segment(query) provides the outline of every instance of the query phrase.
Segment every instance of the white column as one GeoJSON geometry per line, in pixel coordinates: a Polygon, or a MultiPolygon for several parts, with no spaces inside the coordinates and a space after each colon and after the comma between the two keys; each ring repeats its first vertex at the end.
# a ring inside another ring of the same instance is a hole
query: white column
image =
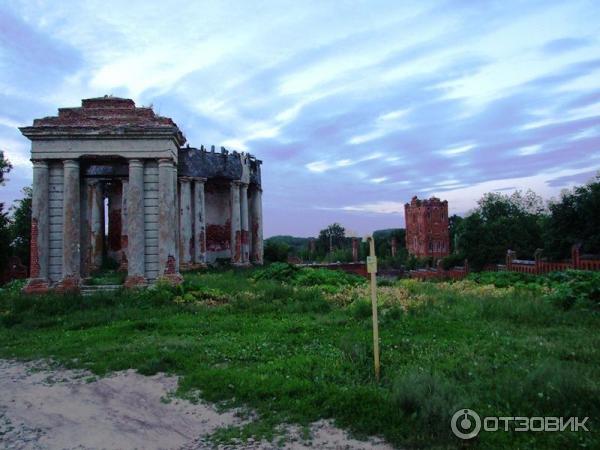
{"type": "Polygon", "coordinates": [[[234,264],[241,264],[241,220],[240,215],[241,211],[240,202],[240,181],[233,181],[231,184],[231,236],[230,240],[231,258],[231,262],[234,264]]]}
{"type": "Polygon", "coordinates": [[[248,184],[243,182],[240,186],[240,195],[241,225],[241,251],[242,263],[249,263],[249,247],[248,243],[249,225],[248,191],[248,184]]]}
{"type": "Polygon", "coordinates": [[[63,267],[61,284],[60,289],[65,290],[75,289],[79,286],[80,274],[80,186],[79,162],[76,160],[64,160],[63,211],[63,267]]]}
{"type": "Polygon", "coordinates": [[[129,177],[127,193],[127,234],[128,238],[127,259],[128,274],[126,285],[131,287],[145,284],[145,232],[144,209],[144,164],[142,160],[138,159],[129,159],[129,177]]]}
{"type": "Polygon", "coordinates": [[[180,268],[190,268],[194,257],[194,245],[192,229],[193,220],[192,213],[192,188],[190,179],[183,177],[179,179],[180,194],[179,217],[179,244],[180,268]]]}
{"type": "Polygon", "coordinates": [[[205,205],[204,186],[206,179],[204,178],[196,178],[194,181],[194,215],[195,263],[202,265],[206,264],[206,234],[205,230],[206,226],[205,219],[205,205]]]}

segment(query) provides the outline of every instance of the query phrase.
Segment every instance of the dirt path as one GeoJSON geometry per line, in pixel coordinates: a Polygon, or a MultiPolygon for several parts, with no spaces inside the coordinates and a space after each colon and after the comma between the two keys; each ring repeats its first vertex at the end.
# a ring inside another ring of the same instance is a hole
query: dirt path
{"type": "MultiPolygon", "coordinates": [[[[159,374],[148,378],[131,370],[117,373],[105,378],[97,379],[85,371],[51,370],[43,362],[29,363],[0,360],[0,449],[197,449],[214,448],[204,437],[221,427],[245,423],[233,411],[220,413],[210,404],[195,404],[179,399],[165,401],[177,386],[177,378],[159,374]]],[[[299,430],[290,426],[285,448],[368,449],[392,449],[380,440],[365,442],[350,439],[346,433],[326,421],[319,421],[311,426],[312,436],[310,441],[301,441],[299,430]]],[[[277,448],[272,442],[256,441],[226,448],[245,448],[266,449],[277,448]]]]}

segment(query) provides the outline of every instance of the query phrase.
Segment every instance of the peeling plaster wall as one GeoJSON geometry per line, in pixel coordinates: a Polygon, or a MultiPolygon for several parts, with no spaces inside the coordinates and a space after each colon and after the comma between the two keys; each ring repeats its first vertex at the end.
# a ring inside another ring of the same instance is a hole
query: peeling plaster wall
{"type": "Polygon", "coordinates": [[[205,187],[206,228],[206,253],[207,262],[212,263],[218,258],[231,258],[231,253],[230,243],[231,235],[231,200],[229,184],[217,184],[209,181],[205,187]]]}

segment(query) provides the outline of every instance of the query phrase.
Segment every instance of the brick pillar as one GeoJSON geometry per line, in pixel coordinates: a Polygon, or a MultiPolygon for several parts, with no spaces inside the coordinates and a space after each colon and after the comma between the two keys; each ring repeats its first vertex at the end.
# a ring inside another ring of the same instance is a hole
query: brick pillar
{"type": "Polygon", "coordinates": [[[231,259],[232,264],[239,264],[242,262],[241,235],[241,217],[240,194],[240,181],[233,181],[231,184],[231,235],[230,239],[231,259]]]}
{"type": "Polygon", "coordinates": [[[30,277],[24,289],[25,293],[46,292],[49,286],[48,277],[49,251],[49,215],[48,211],[49,195],[49,171],[47,161],[37,160],[33,162],[33,179],[31,232],[30,251],[30,277]]]}
{"type": "Polygon", "coordinates": [[[572,246],[571,250],[572,268],[575,269],[579,269],[580,267],[580,262],[581,260],[580,255],[581,245],[582,244],[578,243],[572,246]]]}
{"type": "Polygon", "coordinates": [[[262,188],[257,187],[252,197],[252,210],[251,227],[253,248],[252,249],[252,262],[259,265],[263,265],[263,227],[262,204],[262,188]]]}
{"type": "Polygon", "coordinates": [[[506,269],[507,271],[511,271],[512,269],[512,263],[515,257],[515,252],[509,249],[508,251],[507,249],[506,262],[506,269]]]}
{"type": "Polygon", "coordinates": [[[63,211],[63,262],[62,279],[59,283],[58,288],[59,291],[65,291],[78,290],[80,282],[80,247],[81,243],[80,234],[80,183],[79,162],[76,160],[64,160],[63,211]]]}
{"type": "Polygon", "coordinates": [[[249,263],[249,241],[248,237],[249,231],[249,220],[248,197],[248,184],[243,182],[240,186],[240,210],[241,218],[240,222],[241,226],[241,255],[242,263],[246,264],[249,263]]]}
{"type": "Polygon", "coordinates": [[[352,240],[352,258],[353,262],[358,262],[359,252],[359,241],[357,238],[353,237],[352,240]]]}
{"type": "Polygon", "coordinates": [[[394,236],[391,240],[391,255],[392,257],[396,257],[397,251],[397,240],[394,236]]]}
{"type": "Polygon", "coordinates": [[[99,180],[93,179],[88,181],[88,190],[87,195],[88,203],[89,225],[89,234],[88,238],[89,258],[88,272],[93,272],[99,270],[102,265],[104,241],[105,232],[104,201],[104,183],[99,180]]]}
{"type": "Polygon", "coordinates": [[[142,286],[146,284],[145,273],[145,232],[144,209],[144,164],[142,160],[138,159],[129,159],[129,177],[127,191],[127,237],[128,241],[127,250],[127,267],[128,275],[125,283],[126,287],[142,286]]]}
{"type": "Polygon", "coordinates": [[[204,185],[206,181],[206,178],[196,178],[194,181],[194,234],[195,243],[194,247],[195,253],[195,263],[202,266],[206,265],[206,233],[205,210],[205,202],[204,185]]]}
{"type": "Polygon", "coordinates": [[[536,249],[534,253],[535,267],[535,273],[537,274],[541,274],[542,272],[542,260],[541,262],[542,254],[543,250],[538,248],[539,249],[536,249]]]}
{"type": "Polygon", "coordinates": [[[179,283],[184,281],[179,272],[179,262],[177,248],[178,225],[176,185],[176,171],[173,160],[169,159],[159,159],[159,278],[175,283],[179,283]]]}

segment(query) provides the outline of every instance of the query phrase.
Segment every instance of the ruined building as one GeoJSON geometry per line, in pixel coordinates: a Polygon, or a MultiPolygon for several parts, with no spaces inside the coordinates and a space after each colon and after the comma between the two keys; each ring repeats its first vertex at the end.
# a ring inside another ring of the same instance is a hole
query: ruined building
{"type": "Polygon", "coordinates": [[[261,162],[248,154],[211,149],[183,147],[187,140],[172,119],[156,115],[151,108],[137,107],[132,100],[106,96],[83,100],[81,107],[59,109],[58,116],[36,119],[32,126],[21,128],[21,132],[30,139],[33,168],[32,235],[30,279],[25,290],[33,292],[55,287],[60,290],[77,289],[83,279],[112,259],[127,271],[126,286],[144,285],[162,278],[180,282],[180,270],[203,266],[220,258],[227,258],[235,265],[261,264],[263,256],[261,162]]]}
{"type": "Polygon", "coordinates": [[[427,200],[419,200],[415,195],[410,202],[405,204],[406,238],[406,246],[408,253],[417,257],[432,257],[436,259],[449,255],[449,233],[448,210],[448,202],[434,197],[427,200]]]}

